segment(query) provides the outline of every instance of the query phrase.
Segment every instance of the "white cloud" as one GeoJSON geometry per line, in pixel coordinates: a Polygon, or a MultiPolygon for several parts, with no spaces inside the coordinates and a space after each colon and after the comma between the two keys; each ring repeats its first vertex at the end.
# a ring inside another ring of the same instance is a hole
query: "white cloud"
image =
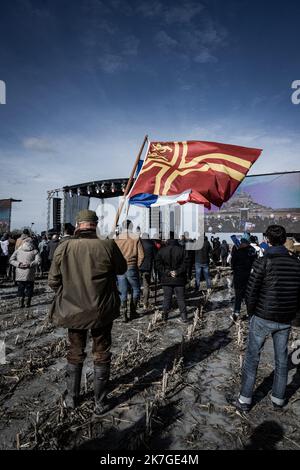
{"type": "Polygon", "coordinates": [[[104,73],[112,74],[117,73],[121,70],[135,69],[137,61],[133,59],[139,55],[140,42],[144,40],[142,36],[138,37],[130,32],[126,26],[126,22],[119,23],[115,19],[116,11],[120,14],[133,17],[147,28],[149,24],[149,35],[147,40],[152,38],[154,45],[164,54],[170,54],[170,59],[182,61],[188,66],[193,63],[204,64],[218,61],[217,53],[219,49],[225,45],[226,31],[211,15],[208,8],[203,7],[202,3],[190,1],[184,1],[176,5],[168,5],[161,1],[148,2],[143,1],[134,6],[127,0],[115,0],[103,6],[103,2],[95,0],[89,0],[89,6],[88,11],[94,14],[86,20],[84,30],[82,34],[82,43],[88,48],[86,56],[92,58],[93,64],[98,64],[104,73]],[[99,60],[94,60],[95,55],[99,60]]]}
{"type": "Polygon", "coordinates": [[[23,145],[25,149],[30,150],[37,152],[44,153],[51,153],[55,152],[55,149],[52,143],[48,140],[43,138],[33,137],[28,137],[30,138],[25,138],[23,141],[23,145]]]}
{"type": "MultiPolygon", "coordinates": [[[[201,64],[210,63],[214,63],[218,61],[218,53],[221,48],[227,46],[227,33],[223,26],[218,24],[211,16],[210,14],[202,5],[191,2],[184,2],[179,6],[173,7],[169,10],[164,10],[162,5],[160,13],[156,15],[157,25],[160,29],[153,36],[153,41],[162,53],[168,54],[169,58],[177,60],[183,60],[187,66],[196,63],[201,64]],[[173,27],[176,22],[181,23],[181,27],[173,27]],[[161,28],[161,21],[162,17],[164,20],[163,25],[164,29],[161,28]]],[[[149,10],[145,9],[143,14],[149,10]]]]}
{"type": "Polygon", "coordinates": [[[203,7],[200,3],[192,2],[182,2],[182,4],[178,6],[173,6],[170,8],[166,9],[165,14],[165,19],[168,24],[179,23],[188,23],[203,11],[203,7]]]}
{"type": "Polygon", "coordinates": [[[210,52],[207,48],[203,48],[199,54],[198,54],[194,57],[194,61],[197,63],[203,64],[206,63],[213,63],[217,62],[218,59],[210,53],[210,52]]]}
{"type": "Polygon", "coordinates": [[[99,0],[86,0],[85,7],[86,15],[83,16],[82,23],[80,30],[80,41],[85,50],[85,60],[88,70],[94,70],[99,71],[99,67],[104,72],[108,74],[115,74],[122,70],[127,70],[135,67],[136,61],[135,59],[139,52],[140,40],[136,35],[132,33],[132,28],[128,28],[123,20],[123,16],[133,16],[135,10],[131,4],[125,0],[115,0],[108,2],[103,2],[99,0]]]}
{"type": "Polygon", "coordinates": [[[143,1],[139,3],[137,8],[137,12],[142,14],[146,18],[160,20],[161,23],[166,24],[164,23],[171,24],[178,23],[185,24],[189,23],[197,17],[202,11],[204,7],[201,3],[197,2],[187,1],[183,1],[178,5],[168,5],[165,3],[158,1],[151,2],[143,1]]]}
{"type": "Polygon", "coordinates": [[[44,18],[45,20],[49,19],[51,15],[49,9],[45,6],[43,6],[39,5],[38,7],[35,5],[29,0],[17,0],[15,7],[16,8],[18,9],[26,15],[31,15],[32,17],[36,17],[40,20],[44,18]]]}
{"type": "Polygon", "coordinates": [[[136,37],[132,35],[128,35],[130,36],[125,37],[123,41],[122,42],[122,55],[125,56],[135,56],[138,54],[138,50],[140,42],[140,40],[136,37]]]}
{"type": "Polygon", "coordinates": [[[153,18],[161,15],[163,10],[163,6],[161,2],[157,1],[150,2],[146,1],[141,1],[143,2],[140,2],[137,8],[137,12],[143,14],[141,15],[147,18],[153,18]]]}
{"type": "Polygon", "coordinates": [[[86,54],[87,60],[90,56],[90,67],[100,66],[103,72],[110,74],[118,73],[121,70],[126,70],[135,65],[135,58],[138,54],[139,50],[140,40],[134,35],[121,31],[115,26],[111,26],[109,22],[102,21],[99,29],[97,24],[95,27],[88,27],[82,38],[82,44],[88,49],[86,54]]]}
{"type": "Polygon", "coordinates": [[[260,122],[255,124],[251,124],[245,120],[237,120],[230,117],[216,120],[212,122],[207,121],[205,126],[197,126],[190,130],[187,135],[187,140],[203,140],[220,142],[247,147],[261,148],[263,151],[260,157],[250,171],[249,174],[254,174],[278,172],[293,171],[299,170],[300,143],[298,134],[292,132],[288,133],[285,129],[269,129],[260,122]]]}
{"type": "Polygon", "coordinates": [[[178,41],[173,38],[164,31],[160,31],[154,36],[154,40],[158,47],[167,52],[171,49],[172,49],[178,45],[178,41]]]}
{"type": "Polygon", "coordinates": [[[107,73],[112,74],[119,72],[119,71],[127,69],[127,64],[123,57],[119,55],[113,54],[104,54],[98,58],[98,61],[100,65],[102,70],[107,73]]]}
{"type": "Polygon", "coordinates": [[[36,231],[45,230],[47,221],[47,191],[69,185],[102,179],[118,177],[127,177],[130,172],[143,137],[137,129],[130,126],[126,127],[118,125],[112,132],[99,132],[88,138],[82,134],[58,136],[54,139],[57,152],[51,155],[51,160],[40,157],[29,150],[24,151],[21,147],[13,153],[4,153],[0,148],[0,161],[5,161],[1,175],[0,199],[9,198],[22,199],[21,203],[14,205],[12,215],[12,228],[21,228],[34,222],[36,231]],[[140,139],[135,136],[141,135],[140,139]]]}
{"type": "Polygon", "coordinates": [[[125,0],[110,0],[110,3],[111,7],[115,9],[120,15],[120,13],[127,16],[131,16],[135,14],[135,9],[133,5],[129,2],[125,0]]]}

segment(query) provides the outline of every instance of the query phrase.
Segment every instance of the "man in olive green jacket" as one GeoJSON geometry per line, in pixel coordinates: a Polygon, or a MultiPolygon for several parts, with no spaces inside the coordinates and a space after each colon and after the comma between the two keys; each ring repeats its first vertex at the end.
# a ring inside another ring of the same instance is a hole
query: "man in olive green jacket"
{"type": "Polygon", "coordinates": [[[95,415],[102,415],[109,407],[106,401],[107,389],[110,371],[111,353],[111,332],[114,319],[119,316],[120,302],[116,282],[116,276],[126,272],[127,264],[121,252],[113,240],[100,240],[96,234],[96,230],[98,218],[94,211],[84,210],[77,214],[77,228],[74,236],[62,241],[56,248],[48,279],[49,285],[56,293],[50,309],[49,318],[55,325],[68,328],[68,335],[70,344],[67,356],[67,393],[65,399],[66,406],[72,408],[76,407],[79,400],[81,376],[83,363],[86,356],[85,351],[88,330],[90,329],[93,341],[95,408],[95,415]]]}

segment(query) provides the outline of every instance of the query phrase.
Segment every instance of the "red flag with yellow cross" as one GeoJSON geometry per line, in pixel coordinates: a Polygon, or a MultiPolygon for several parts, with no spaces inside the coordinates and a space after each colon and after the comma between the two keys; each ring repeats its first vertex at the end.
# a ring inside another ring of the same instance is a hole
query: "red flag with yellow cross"
{"type": "Polygon", "coordinates": [[[141,170],[129,194],[129,203],[149,207],[173,203],[183,204],[188,202],[202,204],[209,208],[213,204],[219,207],[231,197],[261,153],[261,149],[243,147],[239,146],[220,143],[201,141],[184,141],[180,142],[150,142],[147,154],[141,170]]]}

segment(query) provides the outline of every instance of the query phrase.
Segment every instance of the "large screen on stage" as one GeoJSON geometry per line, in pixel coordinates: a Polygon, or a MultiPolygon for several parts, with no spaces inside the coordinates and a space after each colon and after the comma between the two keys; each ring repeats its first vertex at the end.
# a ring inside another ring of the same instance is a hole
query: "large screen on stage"
{"type": "Polygon", "coordinates": [[[5,232],[9,231],[10,227],[11,211],[11,200],[9,199],[2,199],[4,200],[0,200],[0,234],[2,234],[5,232]]]}
{"type": "Polygon", "coordinates": [[[300,170],[299,172],[281,173],[264,175],[250,176],[246,177],[233,196],[220,209],[213,207],[210,211],[206,211],[205,218],[205,231],[213,233],[219,232],[224,233],[232,233],[241,232],[245,230],[258,233],[263,233],[270,224],[274,223],[282,225],[285,227],[288,233],[300,234],[300,170]]]}

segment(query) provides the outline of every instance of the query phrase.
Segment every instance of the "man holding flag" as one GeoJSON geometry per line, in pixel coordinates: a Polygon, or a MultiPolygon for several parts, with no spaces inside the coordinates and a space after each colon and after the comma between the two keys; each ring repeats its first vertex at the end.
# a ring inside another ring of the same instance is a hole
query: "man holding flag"
{"type": "MultiPolygon", "coordinates": [[[[179,204],[192,203],[201,204],[210,209],[212,204],[219,207],[231,197],[261,153],[260,149],[249,148],[213,142],[195,141],[183,142],[150,142],[146,157],[129,194],[129,203],[144,207],[153,207],[177,203],[179,204]]],[[[183,258],[178,256],[181,261],[174,269],[173,250],[180,248],[173,246],[174,241],[170,241],[168,246],[165,250],[167,256],[158,256],[159,270],[164,273],[164,295],[163,316],[166,321],[174,287],[181,312],[182,321],[186,321],[186,311],[183,291],[184,287],[185,265],[183,258]],[[181,285],[177,284],[180,276],[181,285]]]]}

